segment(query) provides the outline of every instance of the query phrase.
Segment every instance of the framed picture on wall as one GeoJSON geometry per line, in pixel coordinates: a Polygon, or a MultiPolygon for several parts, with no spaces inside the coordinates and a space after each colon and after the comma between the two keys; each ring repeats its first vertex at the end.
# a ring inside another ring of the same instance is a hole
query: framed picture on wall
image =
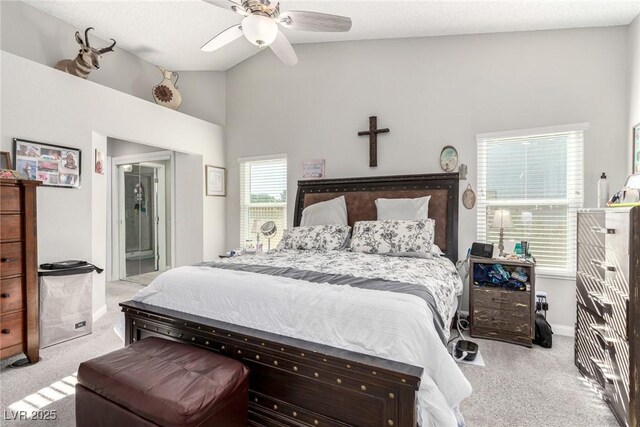
{"type": "Polygon", "coordinates": [[[80,188],[81,170],[81,149],[14,138],[14,149],[15,169],[27,179],[40,180],[44,186],[68,188],[80,188]]]}
{"type": "Polygon", "coordinates": [[[226,196],[226,172],[225,168],[209,165],[205,165],[206,193],[207,196],[226,196]]]}
{"type": "Polygon", "coordinates": [[[633,129],[632,152],[633,158],[632,169],[632,173],[640,173],[640,123],[638,123],[633,129]]]}

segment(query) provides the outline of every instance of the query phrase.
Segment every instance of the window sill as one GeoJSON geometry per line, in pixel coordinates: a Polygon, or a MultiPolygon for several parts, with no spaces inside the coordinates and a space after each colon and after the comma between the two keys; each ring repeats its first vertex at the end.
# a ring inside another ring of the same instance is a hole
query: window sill
{"type": "Polygon", "coordinates": [[[550,279],[557,280],[572,282],[576,282],[576,276],[575,274],[546,271],[542,269],[536,269],[536,278],[550,279]]]}

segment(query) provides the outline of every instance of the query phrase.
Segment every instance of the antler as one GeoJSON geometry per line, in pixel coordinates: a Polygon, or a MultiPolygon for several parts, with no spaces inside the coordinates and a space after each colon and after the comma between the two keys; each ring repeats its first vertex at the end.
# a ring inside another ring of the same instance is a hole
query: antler
{"type": "Polygon", "coordinates": [[[88,27],[85,31],[85,41],[86,47],[90,47],[90,45],[88,35],[89,30],[93,30],[95,28],[91,27],[88,27]]]}
{"type": "Polygon", "coordinates": [[[116,41],[114,39],[110,39],[113,43],[109,46],[101,49],[98,51],[102,54],[111,51],[113,51],[114,46],[116,45],[116,41]]]}

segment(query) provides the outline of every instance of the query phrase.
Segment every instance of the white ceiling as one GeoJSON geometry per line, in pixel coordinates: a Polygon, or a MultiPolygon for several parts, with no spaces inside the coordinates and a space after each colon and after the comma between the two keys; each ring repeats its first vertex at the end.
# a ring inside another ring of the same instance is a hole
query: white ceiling
{"type": "MultiPolygon", "coordinates": [[[[640,0],[454,0],[444,1],[380,0],[374,1],[352,0],[281,0],[281,10],[308,10],[350,16],[353,22],[352,30],[347,33],[316,33],[284,30],[292,43],[299,43],[450,35],[624,25],[629,24],[640,12],[640,0]]],[[[117,40],[118,46],[151,62],[175,70],[226,70],[258,52],[258,48],[242,38],[213,53],[202,53],[199,48],[214,35],[240,21],[242,17],[229,10],[196,0],[22,0],[80,29],[93,25],[96,35],[117,40]]]]}

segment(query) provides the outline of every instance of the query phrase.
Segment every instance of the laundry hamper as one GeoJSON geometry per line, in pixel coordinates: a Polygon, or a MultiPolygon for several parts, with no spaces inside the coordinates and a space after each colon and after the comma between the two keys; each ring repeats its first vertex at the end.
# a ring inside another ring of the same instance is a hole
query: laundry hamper
{"type": "MultiPolygon", "coordinates": [[[[40,349],[82,336],[90,334],[92,330],[92,271],[103,271],[90,264],[81,262],[77,266],[69,268],[56,268],[48,270],[43,270],[44,264],[39,271],[40,281],[40,349]]],[[[64,264],[48,264],[55,266],[66,265],[64,264]]]]}

